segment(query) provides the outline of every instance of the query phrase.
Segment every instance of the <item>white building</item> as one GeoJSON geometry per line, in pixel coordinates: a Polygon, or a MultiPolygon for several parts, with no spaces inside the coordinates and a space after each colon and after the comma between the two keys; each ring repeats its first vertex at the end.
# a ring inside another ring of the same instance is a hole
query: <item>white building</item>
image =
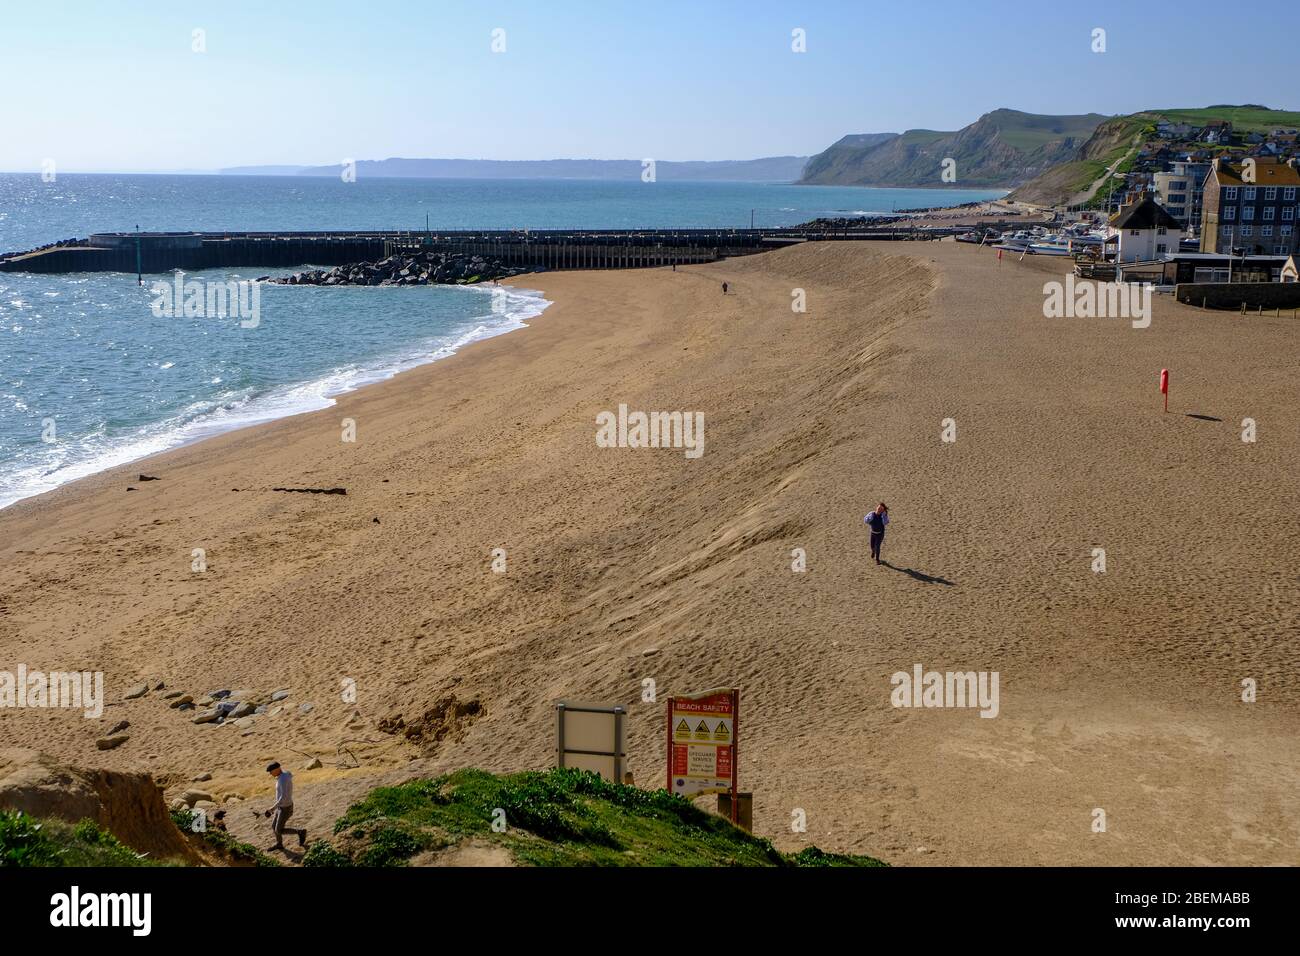
{"type": "Polygon", "coordinates": [[[1125,207],[1111,219],[1108,225],[1106,244],[1108,249],[1114,252],[1116,263],[1148,261],[1179,252],[1179,245],[1183,232],[1179,221],[1153,199],[1147,198],[1139,202],[1125,207]]]}
{"type": "Polygon", "coordinates": [[[1196,163],[1185,161],[1174,161],[1172,170],[1155,173],[1153,179],[1155,197],[1161,206],[1179,221],[1180,227],[1190,234],[1199,229],[1202,217],[1204,185],[1211,166],[1207,163],[1196,163]]]}

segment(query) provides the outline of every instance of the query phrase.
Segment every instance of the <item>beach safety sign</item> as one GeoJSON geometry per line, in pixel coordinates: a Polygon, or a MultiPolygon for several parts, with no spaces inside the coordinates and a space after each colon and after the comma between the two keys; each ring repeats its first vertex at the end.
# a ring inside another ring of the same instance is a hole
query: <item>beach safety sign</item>
{"type": "Polygon", "coordinates": [[[674,696],[668,699],[667,727],[668,791],[689,797],[701,794],[736,791],[736,744],[739,692],[735,689],[715,689],[698,694],[674,696]]]}

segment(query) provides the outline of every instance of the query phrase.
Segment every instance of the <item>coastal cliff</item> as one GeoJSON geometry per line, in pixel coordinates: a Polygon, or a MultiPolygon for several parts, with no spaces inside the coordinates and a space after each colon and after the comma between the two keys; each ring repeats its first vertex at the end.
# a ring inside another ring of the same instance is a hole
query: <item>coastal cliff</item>
{"type": "Polygon", "coordinates": [[[808,161],[801,181],[806,184],[917,187],[943,187],[1014,186],[1031,179],[1055,165],[1070,160],[1106,117],[1095,113],[1080,115],[1041,115],[1000,108],[980,117],[977,121],[955,132],[913,129],[901,134],[864,134],[846,137],[808,161]],[[955,180],[941,179],[945,159],[953,159],[955,180]]]}

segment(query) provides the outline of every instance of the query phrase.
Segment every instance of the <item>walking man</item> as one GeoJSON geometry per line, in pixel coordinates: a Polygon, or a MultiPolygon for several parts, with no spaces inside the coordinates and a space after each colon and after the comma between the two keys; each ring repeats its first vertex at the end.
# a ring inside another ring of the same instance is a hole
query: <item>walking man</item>
{"type": "Polygon", "coordinates": [[[297,833],[299,847],[306,845],[306,830],[285,827],[293,812],[293,781],[292,774],[281,767],[280,763],[274,762],[267,767],[267,772],[276,779],[276,803],[265,811],[265,816],[270,817],[274,813],[273,827],[276,843],[272,850],[285,850],[282,840],[284,832],[297,833]]]}
{"type": "Polygon", "coordinates": [[[874,510],[865,516],[864,521],[870,528],[870,544],[871,554],[877,565],[881,564],[880,553],[885,533],[885,529],[889,521],[887,506],[882,501],[874,510]]]}
{"type": "Polygon", "coordinates": [[[723,281],[722,286],[722,292],[725,296],[728,292],[728,283],[723,281]]]}

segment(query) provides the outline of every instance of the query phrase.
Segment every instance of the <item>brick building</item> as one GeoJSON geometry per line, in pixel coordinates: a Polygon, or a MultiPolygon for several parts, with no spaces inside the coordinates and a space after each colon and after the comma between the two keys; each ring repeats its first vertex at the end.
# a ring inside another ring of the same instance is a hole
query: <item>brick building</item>
{"type": "Polygon", "coordinates": [[[1262,157],[1235,162],[1216,160],[1204,185],[1200,251],[1212,253],[1228,253],[1237,248],[1248,254],[1290,256],[1298,250],[1296,229],[1298,204],[1300,200],[1300,170],[1295,159],[1285,161],[1275,158],[1262,157]]]}

